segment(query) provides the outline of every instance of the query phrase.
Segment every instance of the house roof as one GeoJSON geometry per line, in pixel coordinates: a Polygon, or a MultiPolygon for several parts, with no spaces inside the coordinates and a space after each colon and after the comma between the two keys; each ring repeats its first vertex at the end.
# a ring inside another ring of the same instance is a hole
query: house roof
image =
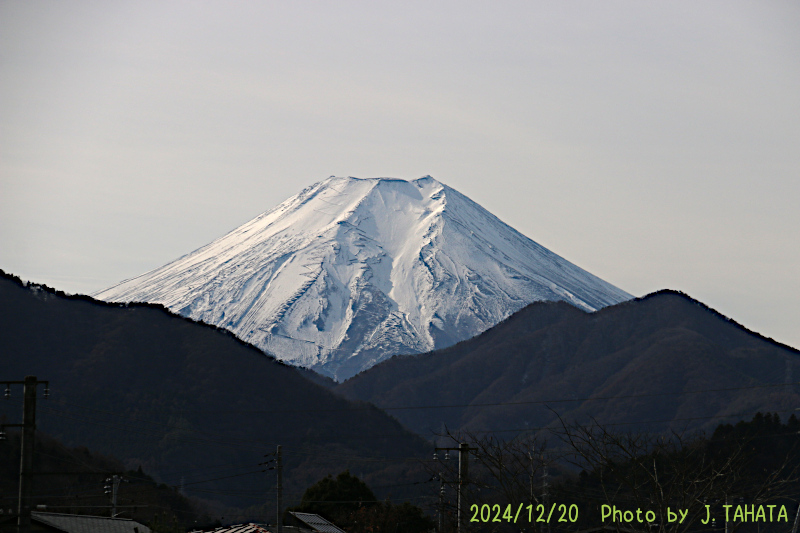
{"type": "Polygon", "coordinates": [[[311,513],[291,512],[289,513],[301,522],[309,526],[309,528],[316,532],[325,533],[345,533],[344,531],[319,515],[311,513]]]}
{"type": "Polygon", "coordinates": [[[210,533],[270,533],[270,530],[264,525],[252,523],[240,524],[222,527],[218,527],[210,531],[210,533]]]}
{"type": "MultiPolygon", "coordinates": [[[[251,523],[246,524],[241,524],[222,527],[218,527],[212,530],[205,532],[201,530],[193,532],[191,533],[275,533],[277,530],[277,526],[251,523]]],[[[292,526],[283,526],[284,533],[314,533],[311,529],[294,527],[292,526]]]]}
{"type": "MultiPolygon", "coordinates": [[[[319,515],[311,513],[289,512],[299,523],[292,526],[283,525],[283,529],[284,533],[347,533],[319,515]]],[[[275,533],[278,526],[252,523],[248,523],[221,527],[218,527],[205,533],[275,533]]],[[[200,530],[192,533],[204,533],[200,530]]]]}
{"type": "Polygon", "coordinates": [[[64,514],[60,513],[40,512],[31,512],[32,520],[67,533],[152,533],[148,527],[131,519],[102,517],[98,516],[64,514]]]}

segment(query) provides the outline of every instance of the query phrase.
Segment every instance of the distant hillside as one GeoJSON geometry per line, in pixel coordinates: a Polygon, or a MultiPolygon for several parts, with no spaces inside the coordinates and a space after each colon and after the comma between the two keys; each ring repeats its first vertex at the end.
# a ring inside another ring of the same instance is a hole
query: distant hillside
{"type": "MultiPolygon", "coordinates": [[[[50,474],[57,472],[62,475],[35,475],[33,481],[32,502],[34,506],[45,505],[50,512],[111,516],[111,496],[105,493],[106,479],[114,475],[120,475],[125,481],[120,483],[117,500],[119,516],[133,519],[160,530],[162,524],[177,524],[184,530],[193,527],[209,527],[215,523],[208,510],[197,502],[191,502],[179,493],[176,487],[157,483],[141,469],[126,471],[122,462],[117,459],[92,452],[85,447],[68,448],[56,440],[37,431],[33,465],[33,472],[50,474]]],[[[20,451],[20,435],[18,431],[8,431],[8,440],[0,441],[0,508],[17,510],[18,494],[20,451]]],[[[13,530],[6,521],[4,528],[0,519],[0,532],[13,530]]],[[[12,516],[11,523],[16,523],[12,516]]]]}
{"type": "MultiPolygon", "coordinates": [[[[429,456],[429,446],[380,410],[365,404],[355,404],[304,378],[298,370],[280,362],[234,337],[231,333],[174,315],[159,306],[144,304],[108,304],[83,296],[65,296],[45,287],[25,283],[0,271],[0,380],[20,380],[29,374],[50,382],[51,397],[37,402],[37,427],[71,446],[80,445],[123,459],[128,469],[141,465],[148,472],[175,485],[185,483],[186,493],[242,507],[274,502],[275,473],[271,463],[261,466],[280,443],[284,449],[287,506],[309,485],[329,473],[335,474],[348,467],[376,487],[419,481],[412,458],[429,456]]],[[[0,402],[0,416],[12,423],[21,417],[21,386],[12,386],[12,400],[0,402]]],[[[381,492],[397,495],[400,489],[389,488],[381,492]]]]}
{"type": "Polygon", "coordinates": [[[446,349],[417,356],[396,357],[357,375],[334,389],[349,398],[365,400],[387,409],[408,427],[425,436],[444,428],[503,431],[513,437],[515,431],[552,424],[557,415],[584,422],[593,417],[603,424],[620,424],[619,429],[663,430],[668,427],[713,427],[730,419],[749,418],[757,411],[793,412],[800,403],[799,387],[780,385],[800,381],[800,352],[754,333],[680,292],[664,291],[589,313],[562,302],[535,302],[479,336],[446,349]]]}

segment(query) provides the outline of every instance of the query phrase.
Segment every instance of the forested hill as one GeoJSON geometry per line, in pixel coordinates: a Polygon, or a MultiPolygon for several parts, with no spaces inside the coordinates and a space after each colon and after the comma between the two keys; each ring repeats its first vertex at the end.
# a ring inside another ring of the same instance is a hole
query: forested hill
{"type": "Polygon", "coordinates": [[[499,431],[506,436],[553,423],[558,416],[581,422],[594,421],[624,429],[662,431],[667,428],[701,427],[710,429],[725,421],[751,418],[757,411],[793,412],[800,401],[800,351],[760,336],[682,293],[662,290],[649,296],[588,313],[562,302],[535,302],[479,336],[446,349],[415,356],[395,358],[374,367],[337,386],[337,391],[351,398],[365,400],[387,409],[408,427],[426,436],[445,428],[452,430],[499,431]]]}
{"type": "MultiPolygon", "coordinates": [[[[37,427],[71,446],[80,445],[121,458],[129,468],[141,465],[157,478],[181,475],[188,493],[242,507],[274,500],[275,472],[269,462],[279,443],[284,449],[286,504],[299,497],[305,487],[329,473],[335,474],[348,467],[376,487],[420,481],[411,458],[429,456],[429,446],[380,410],[363,403],[353,403],[306,379],[298,370],[273,359],[224,331],[174,315],[159,306],[140,304],[121,305],[98,302],[86,296],[68,296],[43,286],[24,283],[14,276],[0,272],[0,380],[20,380],[29,374],[50,382],[51,397],[45,401],[40,392],[37,408],[37,427]]],[[[21,416],[21,386],[12,386],[12,400],[0,402],[0,414],[11,424],[21,416]]]]}
{"type": "MultiPolygon", "coordinates": [[[[195,527],[210,527],[218,523],[220,516],[197,501],[191,501],[179,493],[179,479],[171,479],[172,485],[156,482],[140,468],[128,471],[122,462],[115,458],[95,453],[85,447],[70,448],[42,433],[37,431],[32,467],[34,473],[48,473],[33,476],[32,503],[34,507],[44,506],[48,512],[105,516],[112,514],[112,499],[106,488],[113,485],[106,480],[115,475],[122,479],[118,485],[116,516],[133,519],[152,528],[158,533],[175,530],[176,525],[183,530],[195,527]]],[[[19,490],[20,442],[20,431],[7,431],[8,438],[0,443],[0,508],[5,509],[4,516],[0,517],[0,531],[11,531],[15,529],[19,490]]]]}

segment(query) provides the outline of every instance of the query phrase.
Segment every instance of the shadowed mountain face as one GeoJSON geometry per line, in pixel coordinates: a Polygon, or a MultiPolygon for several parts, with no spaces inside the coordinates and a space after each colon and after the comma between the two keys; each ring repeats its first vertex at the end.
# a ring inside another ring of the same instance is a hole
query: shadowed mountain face
{"type": "Polygon", "coordinates": [[[385,178],[365,179],[333,177],[309,187],[287,201],[211,243],[164,266],[95,294],[105,301],[159,303],[184,316],[223,327],[278,358],[342,380],[397,354],[417,353],[448,346],[482,332],[534,300],[562,300],[589,311],[630,299],[631,295],[585,271],[529,239],[457,191],[429,177],[409,181],[385,178]]]}
{"type": "MultiPolygon", "coordinates": [[[[71,446],[80,445],[124,459],[132,469],[141,464],[147,472],[176,486],[185,481],[187,493],[241,507],[273,500],[274,471],[261,472],[265,454],[274,452],[277,444],[284,445],[286,504],[299,497],[305,487],[329,473],[335,474],[348,467],[376,485],[417,481],[402,458],[428,455],[430,449],[420,438],[403,429],[398,422],[372,406],[355,404],[304,378],[298,370],[277,361],[222,330],[185,319],[156,306],[107,304],[84,297],[68,297],[41,286],[26,285],[0,271],[0,379],[21,380],[28,374],[50,382],[51,397],[43,400],[41,386],[37,406],[37,427],[71,446]]],[[[12,386],[12,400],[0,402],[0,420],[16,424],[21,418],[22,387],[12,386]]]]}
{"type": "Polygon", "coordinates": [[[604,424],[620,424],[619,429],[707,428],[732,419],[749,418],[757,411],[793,412],[800,403],[800,387],[782,385],[800,381],[800,352],[749,331],[689,297],[673,291],[665,291],[588,314],[562,302],[534,303],[477,337],[440,351],[389,360],[348,380],[335,389],[347,397],[365,400],[387,409],[410,429],[426,436],[443,428],[506,431],[512,437],[516,431],[553,424],[559,414],[566,420],[585,422],[593,418],[604,424]],[[416,406],[429,407],[422,409],[393,409],[416,406]],[[434,409],[428,406],[454,406],[434,409]]]}
{"type": "MultiPolygon", "coordinates": [[[[142,470],[126,470],[124,464],[118,459],[94,453],[85,447],[69,448],[38,430],[36,434],[32,471],[38,473],[47,472],[52,475],[34,476],[33,505],[44,505],[52,511],[61,513],[110,516],[109,497],[104,491],[107,478],[115,474],[122,475],[125,480],[118,489],[118,511],[122,518],[131,518],[143,524],[152,526],[159,519],[163,522],[176,523],[184,530],[201,527],[211,529],[214,521],[209,515],[212,510],[199,507],[169,486],[157,483],[142,470]]],[[[7,513],[9,507],[16,511],[19,477],[21,442],[19,427],[9,431],[7,440],[0,443],[0,491],[4,513],[0,514],[0,532],[16,531],[16,517],[7,513]]]]}

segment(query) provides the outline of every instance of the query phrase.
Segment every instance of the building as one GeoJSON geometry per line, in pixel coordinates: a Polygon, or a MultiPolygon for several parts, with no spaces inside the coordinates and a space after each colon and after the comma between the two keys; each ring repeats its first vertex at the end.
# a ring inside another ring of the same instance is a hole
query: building
{"type": "MultiPolygon", "coordinates": [[[[34,511],[31,515],[31,533],[152,533],[148,527],[131,519],[57,513],[34,511]]],[[[0,531],[7,532],[17,532],[17,521],[16,516],[8,516],[9,520],[0,521],[0,531]]]]}
{"type": "MultiPolygon", "coordinates": [[[[283,525],[283,533],[346,533],[346,532],[319,515],[311,513],[288,512],[287,524],[283,525]]],[[[204,533],[277,533],[277,526],[264,524],[248,523],[221,527],[204,533]]]]}

